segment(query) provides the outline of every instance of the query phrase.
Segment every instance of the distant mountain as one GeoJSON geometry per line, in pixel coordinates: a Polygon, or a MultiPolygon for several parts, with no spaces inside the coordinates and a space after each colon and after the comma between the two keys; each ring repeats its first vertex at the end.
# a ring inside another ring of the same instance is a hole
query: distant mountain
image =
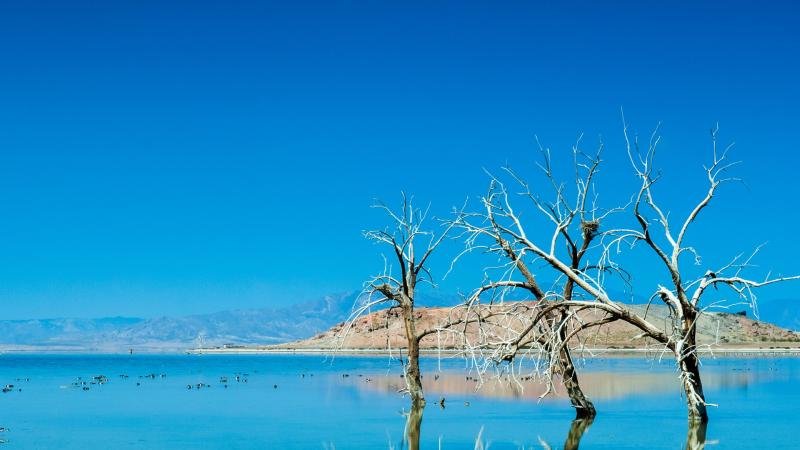
{"type": "MultiPolygon", "coordinates": [[[[348,318],[358,293],[349,292],[324,297],[314,301],[290,305],[286,307],[224,311],[215,313],[172,317],[143,318],[115,317],[92,319],[72,319],[64,318],[33,320],[0,320],[0,351],[73,351],[118,352],[125,351],[150,352],[179,351],[200,346],[275,344],[301,340],[323,332],[348,318]]],[[[759,318],[792,329],[800,329],[800,304],[790,301],[767,301],[761,303],[759,318]]],[[[418,299],[419,306],[453,306],[461,300],[458,296],[429,291],[421,294],[418,299]]]]}
{"type": "Polygon", "coordinates": [[[356,298],[354,292],[327,296],[318,300],[274,309],[254,309],[225,311],[216,313],[173,317],[161,317],[149,319],[119,317],[92,319],[53,319],[0,321],[0,350],[117,352],[132,349],[136,351],[175,351],[203,345],[244,344],[287,342],[314,335],[346,319],[356,298]]]}
{"type": "Polygon", "coordinates": [[[139,318],[111,317],[112,318],[89,319],[68,319],[14,320],[0,321],[0,343],[8,344],[35,345],[39,343],[48,343],[54,345],[60,345],[67,342],[79,340],[87,336],[100,335],[124,328],[134,326],[145,320],[139,318]]]}

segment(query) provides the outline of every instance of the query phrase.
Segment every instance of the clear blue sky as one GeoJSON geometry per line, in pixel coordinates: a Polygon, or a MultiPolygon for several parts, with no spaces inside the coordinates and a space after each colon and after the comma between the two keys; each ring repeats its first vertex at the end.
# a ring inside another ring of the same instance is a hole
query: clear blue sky
{"type": "MultiPolygon", "coordinates": [[[[713,262],[769,240],[760,264],[785,274],[799,269],[797,182],[800,81],[798,9],[787,2],[612,2],[321,2],[161,1],[7,1],[0,3],[0,300],[5,318],[122,315],[149,316],[277,305],[358,287],[364,278],[381,267],[378,249],[362,240],[361,230],[380,223],[381,217],[368,207],[375,196],[393,203],[404,188],[441,213],[486,189],[483,170],[508,162],[525,171],[535,158],[534,133],[563,156],[578,133],[585,131],[587,146],[603,134],[608,144],[604,191],[612,198],[625,196],[634,182],[622,154],[619,112],[621,105],[634,128],[643,132],[664,121],[664,150],[661,161],[672,189],[661,194],[678,215],[703,185],[701,166],[708,158],[708,129],[719,121],[723,140],[737,141],[734,157],[746,163],[736,171],[748,185],[727,187],[697,234],[714,240],[698,248],[713,262]]],[[[467,266],[441,286],[447,292],[470,288],[477,279],[467,266]]],[[[798,297],[796,286],[769,290],[767,297],[798,297]]]]}

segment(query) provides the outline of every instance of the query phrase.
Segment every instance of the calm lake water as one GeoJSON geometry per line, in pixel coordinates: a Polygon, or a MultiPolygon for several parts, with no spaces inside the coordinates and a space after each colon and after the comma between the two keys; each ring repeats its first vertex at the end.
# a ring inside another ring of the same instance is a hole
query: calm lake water
{"type": "MultiPolygon", "coordinates": [[[[385,357],[338,357],[279,355],[241,356],[184,355],[158,356],[0,355],[0,384],[14,384],[14,390],[0,395],[0,426],[8,429],[0,434],[4,448],[37,449],[108,449],[112,448],[215,449],[406,449],[403,437],[408,400],[396,392],[403,384],[400,364],[385,357]],[[106,384],[90,384],[98,374],[109,378],[106,384]],[[211,385],[197,390],[196,384],[211,385]]],[[[474,382],[466,379],[463,360],[424,360],[428,403],[421,426],[421,449],[474,449],[477,436],[492,449],[563,448],[574,414],[564,397],[537,400],[541,387],[530,383],[523,390],[509,388],[508,384],[490,382],[476,392],[474,382]],[[438,406],[439,398],[445,397],[445,409],[438,406]]],[[[581,449],[680,449],[686,446],[687,431],[685,409],[671,363],[636,359],[587,359],[581,379],[600,412],[579,443],[581,449]]],[[[712,409],[707,431],[708,448],[733,449],[770,448],[800,448],[796,407],[800,402],[800,359],[708,359],[704,364],[707,399],[720,406],[712,409]]]]}

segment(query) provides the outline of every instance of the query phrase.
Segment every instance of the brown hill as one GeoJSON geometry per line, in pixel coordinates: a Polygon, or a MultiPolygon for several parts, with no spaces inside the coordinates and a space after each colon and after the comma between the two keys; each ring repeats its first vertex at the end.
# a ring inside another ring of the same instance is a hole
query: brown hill
{"type": "MultiPolygon", "coordinates": [[[[382,310],[361,317],[355,321],[343,339],[341,335],[346,323],[341,323],[324,332],[310,338],[286,344],[270,346],[269,349],[372,349],[377,350],[390,348],[395,349],[405,347],[403,325],[396,311],[382,310]]],[[[728,348],[744,347],[753,348],[788,347],[800,347],[800,334],[768,323],[754,320],[743,315],[720,312],[713,312],[702,315],[698,322],[698,341],[702,344],[714,344],[719,347],[728,348]]],[[[638,330],[622,322],[614,322],[584,331],[575,339],[574,346],[580,342],[591,348],[639,348],[648,343],[639,336],[638,330]]],[[[454,308],[419,308],[416,312],[418,330],[433,329],[453,317],[454,308]]],[[[426,336],[420,345],[425,349],[444,348],[459,348],[461,336],[443,331],[426,336]]],[[[648,320],[655,324],[667,324],[667,309],[660,305],[651,305],[646,312],[648,320]]],[[[645,314],[645,305],[628,305],[641,315],[645,314]]],[[[467,337],[474,343],[477,339],[475,329],[467,329],[467,337]]],[[[582,313],[584,320],[591,321],[594,313],[582,313]]]]}

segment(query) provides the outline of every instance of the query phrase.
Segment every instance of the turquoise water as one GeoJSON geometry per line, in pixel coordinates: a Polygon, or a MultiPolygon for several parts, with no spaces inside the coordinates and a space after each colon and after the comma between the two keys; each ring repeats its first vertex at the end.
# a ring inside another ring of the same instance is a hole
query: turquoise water
{"type": "MultiPolygon", "coordinates": [[[[0,424],[5,448],[36,449],[107,449],[111,448],[216,449],[372,449],[407,448],[404,438],[406,399],[396,392],[402,385],[400,364],[385,357],[337,357],[281,355],[243,356],[180,355],[160,356],[0,355],[0,384],[14,384],[13,390],[0,395],[0,424]],[[91,384],[98,375],[107,377],[107,383],[91,384]]],[[[474,381],[465,379],[464,361],[427,359],[423,362],[428,401],[421,426],[420,448],[474,449],[477,436],[492,449],[562,448],[574,417],[566,399],[558,397],[537,401],[542,386],[528,384],[523,390],[510,388],[508,384],[488,382],[476,393],[474,381]],[[437,403],[444,396],[445,409],[437,403]]],[[[586,361],[582,371],[585,386],[600,413],[582,437],[580,448],[629,448],[678,449],[686,447],[687,431],[684,406],[671,365],[639,359],[603,359],[586,361]]],[[[720,404],[712,410],[706,438],[719,449],[800,448],[795,407],[800,401],[800,359],[717,359],[703,363],[708,401],[720,404]]]]}

